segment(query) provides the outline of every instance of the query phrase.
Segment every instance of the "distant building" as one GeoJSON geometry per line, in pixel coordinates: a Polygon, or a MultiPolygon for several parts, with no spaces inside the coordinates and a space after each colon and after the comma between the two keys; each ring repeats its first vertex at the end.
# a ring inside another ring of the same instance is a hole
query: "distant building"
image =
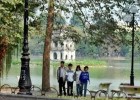
{"type": "Polygon", "coordinates": [[[63,35],[65,31],[64,30],[60,32],[61,31],[56,30],[53,32],[52,39],[51,47],[50,58],[52,60],[59,60],[57,61],[64,60],[75,60],[75,46],[74,42],[70,39],[62,40],[64,41],[59,41],[60,38],[64,36],[63,35]]]}

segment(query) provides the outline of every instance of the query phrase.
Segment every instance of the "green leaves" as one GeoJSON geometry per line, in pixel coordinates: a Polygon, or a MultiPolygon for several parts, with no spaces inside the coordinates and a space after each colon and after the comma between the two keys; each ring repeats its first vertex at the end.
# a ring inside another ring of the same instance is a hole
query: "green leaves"
{"type": "Polygon", "coordinates": [[[8,4],[15,5],[20,3],[24,3],[23,2],[22,0],[1,0],[1,2],[6,3],[10,3],[8,4]]]}
{"type": "Polygon", "coordinates": [[[73,42],[78,43],[80,42],[82,34],[81,33],[79,29],[75,27],[69,26],[68,25],[65,29],[65,32],[63,36],[64,40],[69,39],[71,39],[73,42]]]}
{"type": "Polygon", "coordinates": [[[21,37],[21,33],[23,28],[21,27],[22,21],[22,14],[19,14],[16,9],[18,5],[22,4],[22,1],[20,0],[2,0],[0,3],[0,13],[1,11],[0,16],[0,37],[6,36],[8,39],[8,45],[15,46],[13,45],[18,45],[17,40],[20,40],[22,36],[21,37]],[[13,10],[14,9],[16,10],[13,10]]]}

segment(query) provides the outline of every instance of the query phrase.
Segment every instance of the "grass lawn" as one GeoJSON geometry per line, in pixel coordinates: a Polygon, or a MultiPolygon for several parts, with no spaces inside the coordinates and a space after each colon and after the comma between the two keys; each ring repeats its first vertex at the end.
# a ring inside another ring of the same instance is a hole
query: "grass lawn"
{"type": "MultiPolygon", "coordinates": [[[[69,63],[72,63],[74,67],[78,65],[82,66],[82,67],[86,66],[95,67],[93,66],[99,67],[107,65],[106,61],[93,59],[78,59],[80,60],[66,61],[65,62],[66,67],[69,63]]],[[[59,66],[60,62],[56,61],[52,61],[54,62],[51,62],[51,65],[55,66],[53,67],[59,66]]]]}
{"type": "MultiPolygon", "coordinates": [[[[65,63],[66,67],[69,63],[72,63],[74,67],[78,65],[83,66],[81,67],[88,66],[93,67],[94,66],[99,67],[107,65],[106,61],[97,59],[93,59],[85,58],[86,59],[82,59],[70,61],[65,61],[65,63]]],[[[41,58],[32,59],[31,57],[30,65],[31,64],[36,64],[42,66],[42,62],[43,62],[41,58]]],[[[50,61],[51,63],[50,64],[54,67],[58,67],[60,65],[60,61],[50,61]]],[[[12,64],[20,64],[21,63],[20,59],[16,60],[18,59],[13,59],[12,64]]]]}

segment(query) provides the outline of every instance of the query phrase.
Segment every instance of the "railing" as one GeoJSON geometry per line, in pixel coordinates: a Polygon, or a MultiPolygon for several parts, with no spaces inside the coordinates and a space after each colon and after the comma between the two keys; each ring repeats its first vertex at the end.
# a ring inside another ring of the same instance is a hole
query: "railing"
{"type": "MultiPolygon", "coordinates": [[[[46,96],[46,94],[48,98],[51,94],[52,97],[52,94],[54,98],[54,96],[58,97],[59,95],[59,94],[56,88],[52,87],[51,87],[44,91],[39,87],[38,87],[34,85],[32,85],[31,90],[32,95],[41,96],[46,96]]],[[[0,89],[0,93],[11,94],[17,94],[19,91],[19,87],[12,87],[8,84],[5,84],[1,86],[0,89]]]]}

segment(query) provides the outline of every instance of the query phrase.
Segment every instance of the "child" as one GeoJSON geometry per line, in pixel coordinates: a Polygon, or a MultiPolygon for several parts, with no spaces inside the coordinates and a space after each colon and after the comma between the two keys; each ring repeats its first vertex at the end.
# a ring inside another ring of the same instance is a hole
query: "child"
{"type": "Polygon", "coordinates": [[[89,80],[90,82],[89,77],[88,66],[86,66],[85,65],[84,70],[85,71],[81,72],[79,80],[80,80],[81,84],[82,90],[84,90],[84,97],[86,97],[87,88],[87,84],[89,80]]]}
{"type": "Polygon", "coordinates": [[[76,85],[77,96],[82,95],[81,86],[79,78],[81,73],[81,70],[80,65],[77,65],[75,73],[75,77],[76,85]]]}
{"type": "Polygon", "coordinates": [[[68,69],[66,73],[67,83],[67,94],[68,96],[72,96],[73,94],[73,87],[74,75],[74,71],[72,71],[72,66],[74,66],[70,63],[69,65],[68,63],[68,69]]]}

